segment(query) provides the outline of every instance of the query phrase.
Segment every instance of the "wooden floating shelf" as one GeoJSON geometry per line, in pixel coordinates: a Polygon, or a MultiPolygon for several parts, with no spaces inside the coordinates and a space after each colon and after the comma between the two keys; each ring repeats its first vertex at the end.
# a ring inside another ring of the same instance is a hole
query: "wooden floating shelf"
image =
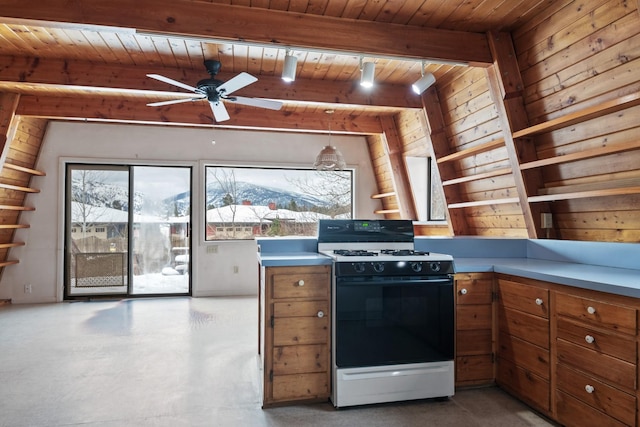
{"type": "Polygon", "coordinates": [[[30,225],[26,224],[0,224],[0,229],[17,229],[30,228],[30,225]]]}
{"type": "Polygon", "coordinates": [[[382,210],[376,210],[375,209],[374,214],[383,214],[394,213],[398,213],[401,211],[398,209],[384,209],[382,210]]]}
{"type": "Polygon", "coordinates": [[[507,175],[512,173],[511,168],[505,168],[503,169],[499,169],[492,171],[463,177],[445,181],[442,182],[442,185],[445,186],[457,184],[489,178],[497,176],[507,175]]]}
{"type": "Polygon", "coordinates": [[[640,194],[640,186],[633,187],[617,188],[594,190],[582,191],[566,193],[546,194],[548,195],[530,196],[528,199],[529,203],[554,201],[574,199],[585,198],[610,196],[640,194]]]}
{"type": "Polygon", "coordinates": [[[503,137],[477,146],[466,149],[441,157],[436,160],[438,164],[457,160],[468,157],[498,148],[503,147],[505,142],[503,137]]]}
{"type": "Polygon", "coordinates": [[[371,199],[379,199],[388,197],[392,197],[396,196],[396,193],[394,192],[387,192],[389,193],[384,193],[371,195],[371,199]]]}
{"type": "Polygon", "coordinates": [[[21,206],[11,205],[0,205],[0,210],[8,210],[27,211],[35,211],[34,207],[21,206]]]}
{"type": "Polygon", "coordinates": [[[6,267],[4,266],[14,265],[19,263],[19,260],[10,260],[8,261],[0,262],[0,267],[6,267]]]}
{"type": "Polygon", "coordinates": [[[513,138],[520,138],[526,136],[547,132],[555,130],[605,115],[635,106],[640,105],[640,92],[620,97],[570,114],[529,127],[513,133],[513,138]]]}
{"type": "Polygon", "coordinates": [[[633,141],[626,143],[592,149],[579,152],[562,155],[521,164],[520,168],[524,170],[529,169],[574,161],[601,156],[601,155],[612,154],[636,149],[640,149],[640,141],[633,141]]]}
{"type": "Polygon", "coordinates": [[[506,198],[502,199],[483,200],[477,201],[464,202],[449,204],[448,207],[450,209],[456,209],[470,207],[483,206],[499,204],[519,203],[521,199],[517,198],[506,198]]]}
{"type": "Polygon", "coordinates": [[[8,169],[12,169],[18,171],[28,173],[33,175],[42,176],[46,176],[45,172],[17,165],[11,163],[7,163],[5,162],[3,166],[8,169]]]}
{"type": "Polygon", "coordinates": [[[8,184],[0,183],[0,188],[31,193],[39,193],[40,191],[41,190],[37,189],[26,187],[17,186],[8,184]]]}
{"type": "Polygon", "coordinates": [[[13,247],[24,246],[25,244],[25,242],[12,242],[8,243],[0,243],[0,249],[12,248],[13,247]]]}

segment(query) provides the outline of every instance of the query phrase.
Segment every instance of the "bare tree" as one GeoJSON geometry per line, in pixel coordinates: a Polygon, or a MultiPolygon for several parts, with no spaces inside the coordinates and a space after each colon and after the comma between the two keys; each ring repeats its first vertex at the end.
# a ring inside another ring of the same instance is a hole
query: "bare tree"
{"type": "MultiPolygon", "coordinates": [[[[228,206],[231,213],[231,219],[232,237],[235,237],[235,224],[238,200],[238,192],[237,183],[234,170],[230,168],[207,168],[208,177],[213,178],[218,184],[223,193],[225,193],[224,202],[225,206],[228,206]]],[[[224,218],[220,218],[222,223],[225,223],[224,218]]]]}
{"type": "Polygon", "coordinates": [[[351,172],[333,171],[316,171],[312,178],[307,177],[303,178],[286,179],[290,184],[295,187],[301,192],[321,199],[333,201],[330,205],[318,211],[334,217],[338,215],[349,215],[352,211],[352,199],[351,176],[351,172]]]}

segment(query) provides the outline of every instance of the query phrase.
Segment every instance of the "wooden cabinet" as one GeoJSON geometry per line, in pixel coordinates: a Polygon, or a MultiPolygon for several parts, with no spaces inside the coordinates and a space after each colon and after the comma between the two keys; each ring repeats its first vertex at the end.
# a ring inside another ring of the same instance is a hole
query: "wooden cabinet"
{"type": "Polygon", "coordinates": [[[263,373],[263,406],[302,401],[327,400],[330,394],[330,275],[331,267],[326,265],[318,266],[283,267],[267,267],[261,269],[261,312],[263,316],[261,320],[261,350],[263,373]]]}
{"type": "Polygon", "coordinates": [[[497,356],[496,381],[499,385],[525,402],[546,414],[550,414],[550,334],[549,311],[549,290],[541,284],[537,286],[520,282],[513,278],[509,279],[498,277],[497,284],[497,356]]]}
{"type": "Polygon", "coordinates": [[[455,275],[456,303],[456,386],[475,385],[493,383],[494,376],[493,361],[493,307],[494,273],[468,273],[455,275]]]}
{"type": "Polygon", "coordinates": [[[556,388],[555,393],[557,420],[567,426],[636,425],[637,357],[636,332],[637,328],[637,311],[635,307],[606,301],[601,294],[582,292],[580,296],[559,291],[554,294],[557,314],[556,347],[556,388]]]}

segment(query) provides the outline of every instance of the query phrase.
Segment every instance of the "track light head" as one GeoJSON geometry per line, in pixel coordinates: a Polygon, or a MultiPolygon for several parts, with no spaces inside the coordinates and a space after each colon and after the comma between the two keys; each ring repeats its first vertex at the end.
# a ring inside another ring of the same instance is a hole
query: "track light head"
{"type": "Polygon", "coordinates": [[[366,88],[370,88],[374,85],[375,69],[375,62],[361,62],[361,78],[360,85],[366,88]]]}
{"type": "Polygon", "coordinates": [[[285,57],[282,75],[282,79],[286,82],[294,82],[296,75],[297,57],[292,55],[288,49],[285,56],[285,57]]]}
{"type": "Polygon", "coordinates": [[[428,88],[436,82],[435,77],[430,73],[425,73],[419,80],[412,84],[412,88],[413,92],[417,94],[421,94],[428,88]]]}

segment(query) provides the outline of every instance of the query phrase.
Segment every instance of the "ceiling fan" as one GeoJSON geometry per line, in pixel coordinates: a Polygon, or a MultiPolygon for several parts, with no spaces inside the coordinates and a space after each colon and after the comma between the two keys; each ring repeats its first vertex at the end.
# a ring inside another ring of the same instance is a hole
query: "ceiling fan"
{"type": "Polygon", "coordinates": [[[173,100],[156,102],[147,104],[149,106],[161,106],[179,103],[196,101],[206,99],[209,103],[216,122],[220,122],[231,119],[222,100],[245,105],[275,110],[279,110],[282,106],[282,102],[265,99],[236,96],[229,96],[234,92],[258,80],[257,78],[245,72],[242,72],[236,76],[225,82],[215,79],[221,67],[221,63],[216,60],[205,60],[204,65],[211,77],[207,79],[200,80],[194,87],[158,74],[147,74],[148,77],[194,92],[196,96],[191,98],[177,99],[173,100]]]}

